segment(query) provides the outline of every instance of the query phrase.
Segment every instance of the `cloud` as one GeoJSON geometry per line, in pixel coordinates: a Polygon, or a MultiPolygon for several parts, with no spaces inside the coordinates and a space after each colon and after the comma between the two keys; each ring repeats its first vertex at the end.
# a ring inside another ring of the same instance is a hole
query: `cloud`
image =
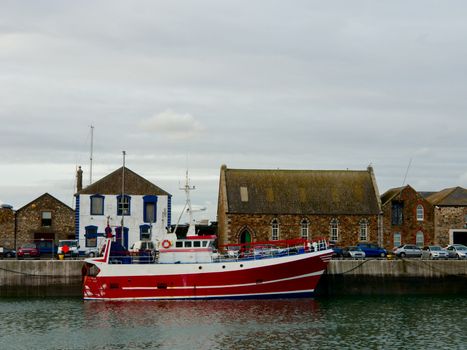
{"type": "Polygon", "coordinates": [[[205,130],[204,126],[190,114],[187,113],[183,114],[177,113],[168,108],[167,110],[140,122],[140,128],[148,132],[156,132],[162,134],[169,139],[174,140],[179,140],[190,139],[195,137],[205,130]]]}

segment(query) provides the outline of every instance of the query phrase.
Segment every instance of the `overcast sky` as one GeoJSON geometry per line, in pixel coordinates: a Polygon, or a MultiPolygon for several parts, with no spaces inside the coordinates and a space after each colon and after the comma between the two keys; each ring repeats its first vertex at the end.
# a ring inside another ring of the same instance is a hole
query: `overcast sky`
{"type": "Polygon", "coordinates": [[[209,208],[199,218],[216,219],[219,170],[222,163],[232,168],[331,169],[365,169],[371,163],[374,168],[380,192],[402,185],[408,165],[412,158],[406,181],[419,191],[434,191],[453,186],[467,187],[467,2],[463,1],[241,1],[115,1],[13,1],[0,0],[0,202],[11,204],[17,209],[46,192],[72,206],[76,166],[82,164],[86,186],[89,181],[90,125],[94,126],[94,156],[93,181],[122,166],[122,149],[127,151],[126,166],[174,195],[174,218],[184,204],[184,194],[178,188],[188,166],[196,190],[192,195],[192,203],[209,208]]]}

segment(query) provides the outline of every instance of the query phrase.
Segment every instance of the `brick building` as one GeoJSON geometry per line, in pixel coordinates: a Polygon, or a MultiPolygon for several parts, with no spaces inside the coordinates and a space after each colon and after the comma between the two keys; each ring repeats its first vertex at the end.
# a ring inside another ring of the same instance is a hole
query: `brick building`
{"type": "Polygon", "coordinates": [[[385,192],[381,197],[383,216],[383,246],[387,249],[391,250],[395,247],[405,244],[415,244],[422,247],[423,245],[435,244],[434,229],[434,219],[433,206],[428,200],[424,198],[423,194],[418,192],[408,185],[404,187],[393,188],[385,192]]]}
{"type": "Polygon", "coordinates": [[[15,227],[15,213],[12,207],[8,205],[2,205],[0,208],[0,247],[15,248],[15,239],[14,235],[15,227]]]}
{"type": "Polygon", "coordinates": [[[22,244],[35,241],[37,243],[42,244],[46,247],[50,248],[52,241],[56,244],[58,240],[65,239],[74,238],[74,210],[70,207],[48,193],[45,193],[16,211],[16,246],[18,247],[22,244]]]}
{"type": "Polygon", "coordinates": [[[372,167],[364,171],[335,170],[331,171],[309,170],[283,170],[229,169],[223,164],[220,173],[220,179],[218,203],[218,230],[219,244],[236,243],[267,240],[287,239],[303,237],[308,238],[325,237],[343,246],[351,245],[361,241],[368,242],[381,242],[381,211],[380,198],[372,167]]]}
{"type": "Polygon", "coordinates": [[[427,197],[427,199],[434,207],[434,232],[435,242],[441,246],[445,246],[449,244],[457,243],[467,245],[467,190],[461,187],[455,187],[442,190],[427,197]]]}

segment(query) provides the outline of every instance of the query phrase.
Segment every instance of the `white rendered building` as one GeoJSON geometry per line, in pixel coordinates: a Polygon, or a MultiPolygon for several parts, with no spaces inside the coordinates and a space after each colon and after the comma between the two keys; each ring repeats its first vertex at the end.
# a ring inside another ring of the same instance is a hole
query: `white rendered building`
{"type": "Polygon", "coordinates": [[[112,234],[118,242],[128,249],[135,241],[144,240],[152,240],[156,246],[164,239],[171,224],[171,195],[129,169],[122,167],[85,188],[82,188],[82,169],[77,170],[77,186],[75,216],[75,235],[82,251],[91,248],[98,248],[108,233],[112,234]],[[123,233],[121,228],[123,223],[123,233]]]}

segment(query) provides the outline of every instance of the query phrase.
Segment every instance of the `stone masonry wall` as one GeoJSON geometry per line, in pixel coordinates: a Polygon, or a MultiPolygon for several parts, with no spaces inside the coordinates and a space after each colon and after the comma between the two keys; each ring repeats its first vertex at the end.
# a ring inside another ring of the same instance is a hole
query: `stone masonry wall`
{"type": "Polygon", "coordinates": [[[53,235],[56,244],[61,239],[66,239],[74,236],[74,211],[70,208],[50,195],[43,195],[27,206],[17,211],[17,247],[25,243],[34,241],[34,233],[40,233],[53,235]],[[42,211],[50,211],[52,214],[52,224],[50,227],[42,226],[42,211]]]}
{"type": "Polygon", "coordinates": [[[271,240],[271,223],[273,219],[278,219],[280,231],[278,239],[285,239],[300,238],[301,229],[301,221],[306,218],[309,222],[309,238],[324,237],[330,239],[330,223],[333,218],[337,219],[339,223],[339,239],[336,243],[340,246],[345,246],[354,245],[359,242],[359,237],[360,221],[365,218],[368,222],[368,241],[377,243],[378,237],[378,220],[377,216],[353,215],[341,215],[337,216],[321,215],[264,215],[258,214],[254,215],[240,214],[227,214],[227,230],[226,235],[228,243],[238,243],[241,232],[246,229],[250,232],[254,241],[271,240]]]}
{"type": "Polygon", "coordinates": [[[6,208],[0,208],[0,247],[14,248],[14,235],[15,217],[15,213],[12,209],[6,208]]]}
{"type": "Polygon", "coordinates": [[[402,225],[392,225],[392,200],[382,206],[383,212],[383,247],[391,251],[394,247],[394,233],[398,232],[401,233],[401,244],[416,244],[416,235],[420,230],[424,235],[424,245],[435,244],[437,243],[434,236],[434,217],[433,206],[413,189],[411,187],[407,187],[401,192],[400,196],[396,196],[396,200],[403,202],[404,207],[403,212],[403,221],[402,225]],[[423,206],[424,210],[424,221],[417,221],[417,207],[419,204],[423,206]]]}
{"type": "Polygon", "coordinates": [[[449,232],[450,229],[465,229],[467,211],[467,207],[437,207],[434,212],[435,212],[434,219],[435,217],[435,239],[441,246],[445,246],[451,243],[450,241],[449,232]]]}

